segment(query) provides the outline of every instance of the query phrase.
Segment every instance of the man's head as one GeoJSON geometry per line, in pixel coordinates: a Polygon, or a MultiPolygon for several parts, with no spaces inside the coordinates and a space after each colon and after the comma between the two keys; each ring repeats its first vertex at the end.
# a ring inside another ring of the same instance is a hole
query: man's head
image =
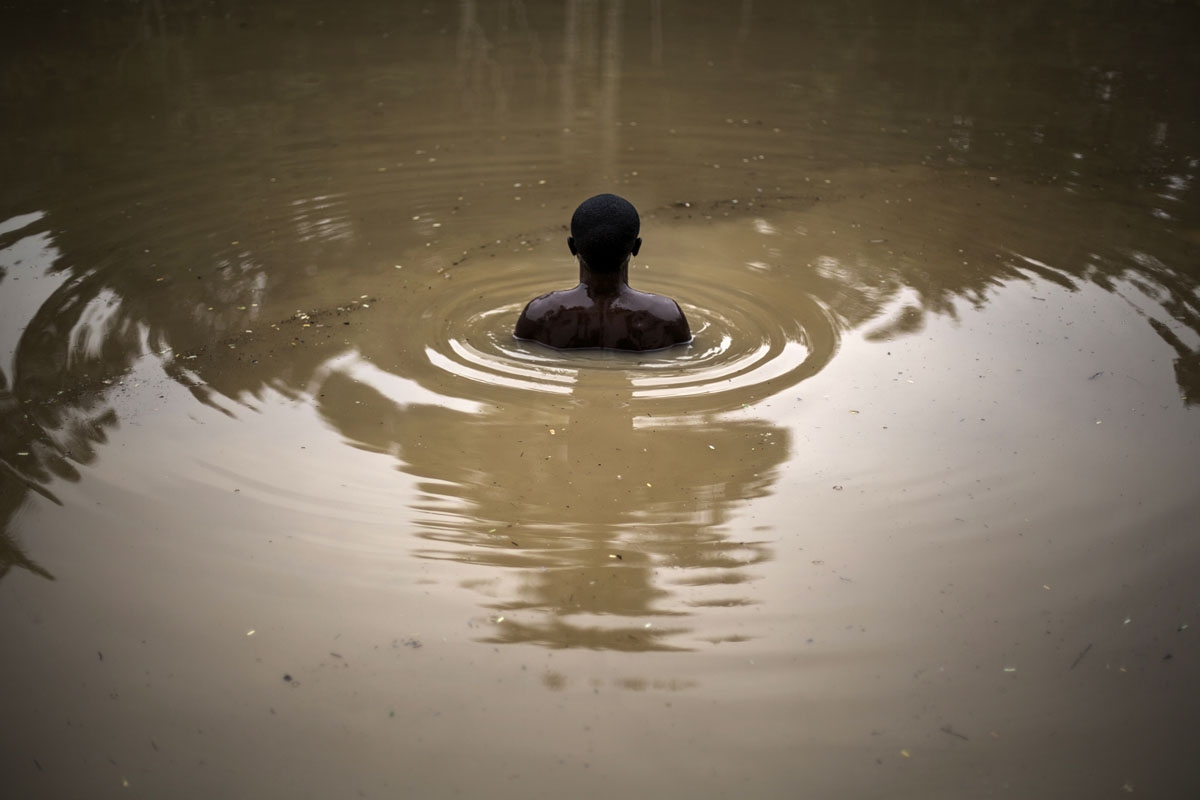
{"type": "Polygon", "coordinates": [[[628,256],[638,252],[641,242],[638,236],[640,229],[640,219],[634,206],[621,197],[611,194],[601,194],[584,201],[574,212],[571,222],[571,235],[567,241],[572,254],[578,254],[589,268],[595,271],[610,271],[618,269],[628,256]]]}

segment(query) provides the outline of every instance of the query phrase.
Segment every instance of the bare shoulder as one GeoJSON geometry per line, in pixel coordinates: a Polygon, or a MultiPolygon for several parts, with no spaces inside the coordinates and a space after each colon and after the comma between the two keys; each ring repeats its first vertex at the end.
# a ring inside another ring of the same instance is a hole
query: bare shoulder
{"type": "Polygon", "coordinates": [[[517,338],[542,341],[547,341],[547,325],[565,309],[570,305],[571,290],[558,290],[541,295],[529,301],[519,317],[514,329],[514,334],[517,338]]]}
{"type": "Polygon", "coordinates": [[[672,322],[683,321],[686,325],[686,316],[677,302],[669,296],[647,293],[641,293],[645,304],[643,308],[657,316],[665,322],[672,322]]]}
{"type": "Polygon", "coordinates": [[[659,313],[665,321],[674,322],[682,321],[686,325],[687,323],[685,314],[679,305],[674,299],[664,296],[657,296],[661,303],[659,307],[659,313]]]}
{"type": "Polygon", "coordinates": [[[514,336],[521,339],[537,339],[545,316],[550,307],[549,299],[553,293],[549,293],[535,298],[528,302],[519,317],[514,329],[514,336]]]}
{"type": "Polygon", "coordinates": [[[692,336],[686,316],[677,302],[670,297],[638,291],[629,306],[637,318],[641,342],[636,349],[659,349],[690,341],[692,336]]]}
{"type": "Polygon", "coordinates": [[[669,341],[669,345],[690,342],[693,338],[687,318],[680,306],[674,299],[667,297],[660,297],[664,302],[661,307],[661,316],[663,320],[666,337],[669,341]]]}
{"type": "Polygon", "coordinates": [[[536,319],[543,315],[555,305],[554,300],[554,296],[558,292],[550,292],[531,299],[526,305],[521,315],[521,319],[536,319]]]}

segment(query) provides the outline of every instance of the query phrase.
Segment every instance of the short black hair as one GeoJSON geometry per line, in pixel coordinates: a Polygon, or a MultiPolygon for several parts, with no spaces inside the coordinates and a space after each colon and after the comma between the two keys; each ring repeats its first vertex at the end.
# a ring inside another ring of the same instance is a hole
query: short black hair
{"type": "Polygon", "coordinates": [[[571,222],[571,233],[578,253],[590,268],[602,271],[616,269],[632,251],[640,230],[640,218],[634,206],[625,199],[613,194],[600,194],[586,200],[575,210],[571,222]]]}

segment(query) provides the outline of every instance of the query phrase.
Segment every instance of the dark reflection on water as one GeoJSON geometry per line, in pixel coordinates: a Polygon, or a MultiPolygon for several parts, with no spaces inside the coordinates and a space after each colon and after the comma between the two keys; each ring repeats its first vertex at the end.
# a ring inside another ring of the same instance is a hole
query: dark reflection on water
{"type": "MultiPolygon", "coordinates": [[[[114,388],[143,355],[168,354],[166,371],[208,402],[211,391],[235,399],[272,387],[298,393],[330,354],[312,347],[235,369],[218,357],[188,362],[168,355],[227,347],[230,338],[275,323],[296,307],[333,306],[344,299],[330,288],[362,266],[432,242],[439,253],[510,227],[515,192],[522,191],[534,235],[504,231],[505,245],[549,235],[546,220],[562,218],[529,202],[562,208],[600,183],[629,184],[655,210],[684,200],[695,217],[794,210],[838,199],[837,188],[815,190],[805,179],[839,167],[924,165],[956,175],[965,169],[1102,205],[1108,223],[1088,222],[1071,236],[1136,225],[1129,236],[1059,247],[1053,260],[1012,250],[1005,259],[972,259],[968,269],[932,268],[913,258],[838,267],[820,300],[848,327],[864,326],[907,289],[915,299],[872,334],[881,340],[921,330],[924,315],[952,313],[958,300],[984,305],[989,287],[1031,274],[1067,285],[1085,281],[1111,289],[1121,280],[1140,286],[1164,314],[1148,321],[1177,352],[1176,378],[1188,404],[1200,399],[1196,177],[1200,139],[1193,106],[1200,57],[1190,43],[1198,12],[1193,4],[1011,3],[983,9],[972,3],[671,3],[568,2],[558,3],[355,3],[336,11],[320,3],[133,4],[6,7],[0,68],[0,113],[5,141],[0,216],[45,215],[29,228],[4,233],[0,248],[46,236],[54,251],[41,260],[59,286],[30,313],[0,384],[5,530],[26,494],[58,478],[74,479],[118,423],[114,388]],[[535,195],[539,174],[554,186],[535,195]]],[[[398,361],[351,325],[342,339],[378,361],[398,361]]],[[[505,519],[483,494],[469,499],[485,518],[505,519]]],[[[5,568],[28,562],[7,538],[5,568]]],[[[425,271],[399,313],[418,308],[425,271]]],[[[754,495],[753,483],[727,485],[731,498],[754,495]]],[[[6,262],[0,290],[11,291],[17,276],[6,262]]],[[[442,472],[456,482],[471,477],[447,463],[442,472]]],[[[513,424],[487,418],[470,424],[498,429],[513,424]]],[[[616,512],[596,530],[630,521],[616,512]]],[[[679,448],[699,435],[680,430],[679,448]]],[[[953,221],[955,197],[940,212],[953,221]]]]}
{"type": "Polygon", "coordinates": [[[476,565],[521,568],[523,577],[513,597],[497,596],[496,580],[486,572],[464,584],[493,594],[487,606],[510,619],[485,641],[641,651],[686,649],[669,641],[689,632],[686,615],[668,597],[689,586],[687,605],[735,606],[754,602],[739,591],[755,577],[753,567],[772,556],[768,544],[734,535],[729,525],[732,510],[768,493],[777,469],[789,456],[788,432],[756,420],[734,420],[711,414],[685,419],[631,415],[629,387],[620,388],[621,379],[588,390],[540,412],[504,404],[476,414],[425,405],[398,407],[371,385],[334,373],[319,388],[321,414],[354,445],[397,456],[403,470],[421,478],[419,534],[427,543],[416,551],[423,558],[456,560],[476,565]],[[658,617],[676,618],[664,627],[658,617]],[[377,409],[364,419],[361,408],[377,409]]]}

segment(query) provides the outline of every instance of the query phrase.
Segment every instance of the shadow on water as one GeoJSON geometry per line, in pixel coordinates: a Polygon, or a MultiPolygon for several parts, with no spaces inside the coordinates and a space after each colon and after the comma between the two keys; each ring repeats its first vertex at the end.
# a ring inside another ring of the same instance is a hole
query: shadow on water
{"type": "MultiPolygon", "coordinates": [[[[24,554],[11,531],[30,491],[52,500],[55,480],[75,481],[121,422],[123,382],[147,358],[205,402],[226,408],[273,389],[300,398],[332,356],[351,350],[419,383],[433,380],[417,343],[382,340],[349,315],[338,329],[295,334],[294,308],[336,315],[376,292],[391,292],[392,314],[413,316],[437,298],[447,264],[485,270],[492,238],[541,261],[557,259],[564,210],[598,185],[628,184],[680,244],[721,220],[790,224],[771,265],[781,277],[812,269],[812,294],[843,330],[862,329],[878,341],[912,334],[961,303],[984,306],[994,286],[1025,279],[1135,293],[1149,325],[1176,351],[1175,376],[1187,404],[1200,400],[1197,174],[1195,7],[1164,3],[1136,15],[1122,4],[1009,3],[980,12],[973,3],[766,3],[567,3],[362,4],[362,14],[328,14],[322,4],[160,4],[7,9],[0,75],[0,108],[6,143],[0,199],[0,281],[10,362],[0,374],[0,577],[17,567],[51,577],[24,554]],[[849,246],[796,227],[804,217],[875,224],[884,234],[849,246]],[[541,206],[514,207],[514,192],[533,173],[551,178],[541,206]],[[922,169],[924,209],[879,208],[913,183],[913,166],[922,169]],[[375,280],[365,267],[394,260],[412,255],[406,272],[375,280]],[[820,181],[861,170],[862,185],[820,181]],[[1045,214],[1069,222],[1023,231],[1045,214]]],[[[355,443],[394,454],[425,482],[421,556],[536,568],[528,581],[488,601],[495,612],[537,609],[540,621],[504,629],[510,640],[645,649],[670,646],[636,619],[656,610],[665,571],[685,567],[688,581],[736,587],[769,552],[763,544],[733,540],[724,525],[735,506],[769,491],[770,475],[788,455],[786,436],[765,422],[712,415],[649,431],[621,400],[568,402],[544,413],[490,409],[480,413],[379,403],[369,425],[329,397],[316,402],[329,422],[355,443]],[[747,473],[658,461],[647,474],[616,477],[603,469],[605,449],[728,452],[770,440],[778,446],[747,473]],[[518,444],[554,428],[560,440],[553,463],[524,461],[518,444]],[[587,519],[572,518],[567,501],[578,490],[613,496],[611,509],[587,519]],[[449,432],[445,442],[421,441],[421,429],[449,432]],[[500,438],[515,444],[504,451],[476,444],[500,438]],[[598,614],[622,620],[615,628],[596,623],[598,614]]],[[[328,390],[349,397],[372,389],[334,379],[328,390]]]]}

